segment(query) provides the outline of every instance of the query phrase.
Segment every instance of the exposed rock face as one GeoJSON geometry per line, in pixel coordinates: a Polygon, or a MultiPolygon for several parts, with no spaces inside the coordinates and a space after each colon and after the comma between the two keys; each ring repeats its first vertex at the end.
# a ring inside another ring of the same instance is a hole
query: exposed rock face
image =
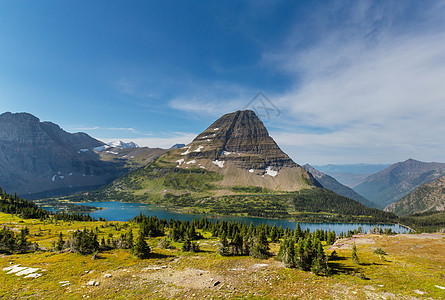
{"type": "Polygon", "coordinates": [[[420,186],[424,184],[432,181],[440,177],[445,175],[445,164],[433,162],[429,163],[419,161],[412,159],[408,159],[408,160],[394,164],[382,171],[368,177],[361,183],[353,188],[354,190],[368,199],[384,207],[400,199],[420,186]]]}
{"type": "Polygon", "coordinates": [[[369,207],[377,208],[377,205],[363,197],[350,188],[340,183],[332,177],[317,170],[308,164],[307,164],[302,167],[312,175],[323,188],[327,189],[345,197],[355,200],[369,207]]]}
{"type": "Polygon", "coordinates": [[[391,204],[385,208],[385,211],[393,212],[399,216],[403,216],[412,214],[417,213],[421,213],[433,211],[445,211],[445,175],[433,181],[428,183],[421,186],[403,198],[396,202],[391,204]]]}
{"type": "Polygon", "coordinates": [[[13,114],[8,112],[0,115],[0,186],[6,191],[23,195],[51,190],[67,188],[75,188],[100,185],[108,182],[121,174],[121,170],[116,169],[113,164],[100,161],[99,157],[92,149],[105,144],[83,133],[68,133],[55,124],[48,122],[42,122],[31,114],[25,113],[19,113],[13,114]]]}
{"type": "Polygon", "coordinates": [[[207,158],[213,160],[233,162],[238,167],[246,169],[265,169],[270,166],[278,168],[287,167],[296,167],[297,165],[283,152],[269,135],[267,130],[264,125],[252,110],[247,110],[226,114],[216,121],[203,132],[195,138],[193,142],[189,145],[192,149],[194,145],[203,146],[200,152],[191,152],[188,156],[193,157],[207,158]]]}

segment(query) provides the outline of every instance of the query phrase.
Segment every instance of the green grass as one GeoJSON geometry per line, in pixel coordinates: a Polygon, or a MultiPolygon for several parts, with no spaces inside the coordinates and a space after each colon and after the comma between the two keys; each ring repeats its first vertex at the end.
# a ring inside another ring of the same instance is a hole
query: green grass
{"type": "MultiPolygon", "coordinates": [[[[367,235],[355,239],[360,265],[351,261],[351,248],[346,246],[336,250],[339,259],[329,262],[335,273],[329,277],[318,277],[309,272],[286,268],[274,259],[260,260],[247,257],[222,257],[216,253],[218,239],[212,237],[210,233],[197,230],[206,238],[198,242],[203,252],[195,253],[184,253],[180,251],[182,243],[172,243],[177,249],[167,250],[156,248],[160,238],[151,238],[147,240],[152,249],[152,254],[149,259],[139,260],[130,255],[129,250],[116,250],[100,252],[101,258],[96,260],[74,253],[59,253],[51,251],[53,242],[57,240],[59,231],[65,235],[72,230],[99,227],[99,237],[111,235],[115,237],[130,230],[137,232],[136,224],[121,222],[62,222],[54,223],[28,219],[24,220],[16,216],[0,213],[0,224],[13,228],[27,226],[30,230],[31,239],[49,250],[33,253],[9,255],[0,257],[0,298],[10,299],[14,298],[79,299],[85,296],[101,299],[194,298],[212,297],[218,299],[237,299],[246,297],[252,299],[287,299],[291,298],[312,299],[335,299],[396,298],[423,298],[442,299],[445,293],[434,285],[444,286],[445,274],[445,258],[443,254],[445,234],[423,235],[401,235],[389,236],[367,235]],[[7,274],[1,270],[11,263],[44,269],[40,278],[28,279],[7,274]],[[96,287],[85,287],[86,283],[91,280],[99,281],[100,285],[96,287]],[[378,247],[387,252],[385,256],[373,253],[378,247]],[[210,279],[221,281],[221,285],[214,288],[210,279]],[[70,281],[70,285],[62,288],[59,281],[70,281]],[[424,295],[416,294],[415,290],[423,291],[424,295]],[[111,278],[105,278],[104,274],[111,274],[111,278]],[[361,274],[369,280],[363,280],[361,274]]],[[[271,252],[278,253],[279,244],[271,243],[271,252]]],[[[343,240],[342,244],[352,244],[352,240],[343,240]]],[[[328,256],[332,252],[325,247],[328,256]]]]}

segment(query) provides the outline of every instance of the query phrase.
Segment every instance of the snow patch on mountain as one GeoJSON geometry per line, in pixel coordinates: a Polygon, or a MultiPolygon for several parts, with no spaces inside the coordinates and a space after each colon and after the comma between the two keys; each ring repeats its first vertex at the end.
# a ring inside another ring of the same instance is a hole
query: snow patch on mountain
{"type": "Polygon", "coordinates": [[[117,148],[139,148],[139,146],[133,142],[129,142],[127,143],[120,140],[116,140],[118,141],[113,141],[107,144],[109,145],[109,146],[117,148]]]}
{"type": "Polygon", "coordinates": [[[225,161],[222,161],[216,160],[211,162],[221,168],[223,168],[225,161]]]}
{"type": "Polygon", "coordinates": [[[278,171],[276,171],[272,170],[270,166],[269,165],[266,169],[266,174],[271,176],[274,177],[278,174],[278,171]]]}

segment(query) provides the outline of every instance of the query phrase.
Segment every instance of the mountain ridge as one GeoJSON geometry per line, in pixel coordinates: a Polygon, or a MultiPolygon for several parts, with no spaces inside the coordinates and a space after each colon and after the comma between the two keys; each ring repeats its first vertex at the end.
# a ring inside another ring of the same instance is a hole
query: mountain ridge
{"type": "Polygon", "coordinates": [[[355,200],[364,205],[374,208],[379,208],[378,205],[370,201],[357,193],[352,189],[344,185],[339,182],[333,177],[326,174],[320,171],[308,164],[307,164],[302,167],[307,171],[320,183],[323,188],[330,190],[342,196],[355,200]]]}
{"type": "Polygon", "coordinates": [[[420,186],[425,183],[430,182],[444,175],[445,175],[445,163],[430,162],[428,163],[415,160],[411,158],[402,162],[398,162],[383,170],[375,174],[369,176],[359,184],[352,189],[358,193],[368,199],[384,207],[400,199],[420,186]]]}
{"type": "Polygon", "coordinates": [[[15,113],[7,112],[0,115],[0,183],[5,190],[24,195],[68,188],[77,189],[81,187],[87,188],[105,184],[122,174],[122,170],[116,168],[110,163],[101,161],[93,149],[105,144],[84,133],[68,133],[52,122],[42,122],[36,117],[28,113],[15,113]]]}
{"type": "Polygon", "coordinates": [[[442,176],[431,182],[426,183],[416,189],[401,199],[385,207],[384,211],[392,212],[400,216],[405,216],[430,212],[436,212],[445,211],[445,176],[442,176]]]}

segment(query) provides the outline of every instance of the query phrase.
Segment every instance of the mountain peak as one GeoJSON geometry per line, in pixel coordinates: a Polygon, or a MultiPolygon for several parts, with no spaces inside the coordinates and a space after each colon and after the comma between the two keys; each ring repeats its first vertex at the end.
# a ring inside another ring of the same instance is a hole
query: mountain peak
{"type": "Polygon", "coordinates": [[[278,146],[270,136],[265,126],[252,110],[244,110],[223,115],[200,134],[189,144],[179,149],[172,149],[162,157],[162,162],[174,163],[176,168],[202,171],[207,170],[221,175],[217,185],[228,187],[233,186],[256,186],[278,191],[294,191],[314,186],[313,178],[301,167],[290,159],[278,146]]]}
{"type": "Polygon", "coordinates": [[[296,165],[278,146],[270,136],[266,128],[262,122],[252,110],[244,110],[226,114],[221,117],[195,138],[187,147],[197,146],[200,150],[191,152],[190,157],[205,157],[215,161],[231,161],[240,167],[246,169],[265,169],[268,167],[273,167],[278,168],[286,166],[292,167],[296,165]]]}

